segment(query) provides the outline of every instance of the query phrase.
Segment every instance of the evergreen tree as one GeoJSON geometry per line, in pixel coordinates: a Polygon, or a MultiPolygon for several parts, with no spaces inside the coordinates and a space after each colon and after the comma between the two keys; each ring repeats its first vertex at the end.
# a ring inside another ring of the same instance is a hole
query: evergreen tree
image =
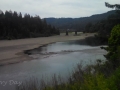
{"type": "Polygon", "coordinates": [[[46,36],[57,35],[59,31],[54,27],[50,26],[52,25],[47,25],[45,18],[43,21],[39,16],[36,15],[35,17],[28,15],[30,14],[25,14],[22,18],[22,14],[20,13],[15,12],[17,11],[12,12],[10,9],[10,11],[6,11],[5,14],[1,11],[0,12],[0,39],[17,39],[24,38],[37,37],[46,36]]]}
{"type": "Polygon", "coordinates": [[[106,56],[105,54],[105,56],[109,62],[113,65],[114,68],[118,67],[120,64],[120,24],[115,26],[114,27],[113,29],[112,29],[110,37],[108,41],[108,46],[109,47],[105,48],[108,52],[106,56]]]}

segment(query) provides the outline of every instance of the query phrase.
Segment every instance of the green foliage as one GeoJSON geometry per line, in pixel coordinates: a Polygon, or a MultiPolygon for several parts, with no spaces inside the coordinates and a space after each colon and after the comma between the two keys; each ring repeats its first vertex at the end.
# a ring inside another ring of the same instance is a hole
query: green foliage
{"type": "Polygon", "coordinates": [[[108,45],[111,46],[119,46],[120,44],[120,25],[117,25],[112,29],[110,39],[109,37],[108,45]]]}
{"type": "Polygon", "coordinates": [[[114,75],[112,75],[107,79],[108,85],[108,86],[110,89],[111,90],[120,90],[120,67],[118,68],[117,68],[113,74],[114,75]]]}
{"type": "Polygon", "coordinates": [[[105,77],[104,75],[99,73],[93,74],[85,74],[84,77],[84,81],[83,83],[76,81],[75,80],[73,84],[68,84],[70,83],[63,85],[65,86],[60,85],[59,84],[57,88],[53,87],[48,87],[43,90],[120,90],[120,68],[119,68],[114,72],[116,73],[113,73],[110,77],[106,78],[105,77]]]}
{"type": "Polygon", "coordinates": [[[89,75],[85,76],[85,79],[83,85],[83,89],[81,90],[109,90],[108,86],[107,88],[107,83],[105,78],[103,74],[98,74],[98,73],[95,75],[89,75]]]}
{"type": "Polygon", "coordinates": [[[120,24],[113,27],[115,28],[112,29],[110,37],[108,41],[108,45],[107,49],[108,53],[106,56],[107,60],[109,60],[110,63],[114,65],[113,66],[114,68],[118,66],[119,66],[120,62],[120,24]]]}

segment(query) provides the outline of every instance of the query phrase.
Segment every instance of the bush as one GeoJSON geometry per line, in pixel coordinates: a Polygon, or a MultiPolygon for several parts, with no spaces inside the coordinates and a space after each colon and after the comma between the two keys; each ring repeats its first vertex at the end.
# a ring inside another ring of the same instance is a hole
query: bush
{"type": "MultiPolygon", "coordinates": [[[[91,66],[85,67],[87,68],[83,70],[80,64],[78,64],[77,68],[75,70],[72,74],[72,75],[65,84],[65,82],[63,82],[63,79],[59,77],[53,76],[51,82],[50,80],[50,84],[48,84],[43,80],[39,81],[38,79],[33,79],[33,80],[31,79],[27,82],[26,82],[21,86],[18,87],[17,90],[120,90],[120,68],[119,68],[112,73],[111,75],[106,77],[103,73],[100,73],[98,69],[95,68],[97,67],[91,66]],[[94,73],[92,71],[93,69],[96,70],[94,73]]],[[[98,66],[101,67],[101,65],[98,66]]]]}

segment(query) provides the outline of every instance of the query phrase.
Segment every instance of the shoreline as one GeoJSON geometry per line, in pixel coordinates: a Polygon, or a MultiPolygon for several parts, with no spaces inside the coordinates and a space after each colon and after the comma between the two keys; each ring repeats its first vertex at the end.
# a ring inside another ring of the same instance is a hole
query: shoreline
{"type": "Polygon", "coordinates": [[[72,40],[76,40],[85,39],[87,37],[94,36],[93,32],[92,34],[87,33],[89,34],[82,34],[79,36],[75,36],[71,35],[67,36],[63,35],[57,36],[46,37],[30,38],[26,39],[10,40],[4,40],[0,41],[0,66],[9,65],[9,64],[13,64],[25,61],[29,61],[33,59],[32,57],[28,57],[30,56],[24,53],[27,49],[28,50],[40,47],[41,46],[46,45],[52,43],[66,41],[72,40]]]}

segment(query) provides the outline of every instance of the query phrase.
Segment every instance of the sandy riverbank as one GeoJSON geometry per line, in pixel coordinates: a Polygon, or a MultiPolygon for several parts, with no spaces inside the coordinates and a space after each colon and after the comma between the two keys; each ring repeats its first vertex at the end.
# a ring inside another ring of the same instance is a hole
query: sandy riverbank
{"type": "Polygon", "coordinates": [[[84,39],[86,37],[92,36],[95,34],[81,34],[80,36],[76,36],[72,35],[66,36],[63,34],[59,36],[44,37],[36,38],[25,39],[13,40],[1,40],[0,43],[0,65],[4,65],[16,63],[28,60],[32,60],[32,58],[25,54],[24,55],[24,50],[27,50],[39,47],[40,46],[51,43],[60,41],[75,40],[84,39]]]}

